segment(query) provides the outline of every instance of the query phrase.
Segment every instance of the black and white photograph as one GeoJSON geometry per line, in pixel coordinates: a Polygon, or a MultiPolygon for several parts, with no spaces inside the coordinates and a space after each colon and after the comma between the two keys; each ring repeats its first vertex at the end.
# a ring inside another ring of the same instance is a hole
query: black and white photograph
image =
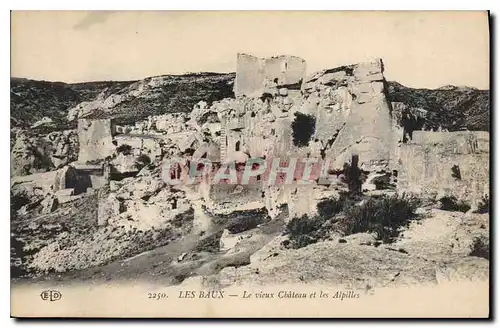
{"type": "Polygon", "coordinates": [[[490,13],[486,11],[17,11],[11,13],[10,139],[10,241],[11,317],[242,318],[359,318],[380,317],[489,318],[490,273],[490,13]]]}

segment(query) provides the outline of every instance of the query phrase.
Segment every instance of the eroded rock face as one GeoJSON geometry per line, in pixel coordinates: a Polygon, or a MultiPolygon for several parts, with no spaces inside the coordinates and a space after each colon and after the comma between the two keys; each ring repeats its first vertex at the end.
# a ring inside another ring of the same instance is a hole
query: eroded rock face
{"type": "Polygon", "coordinates": [[[322,150],[328,158],[335,159],[334,165],[339,168],[355,154],[359,155],[360,162],[359,167],[365,170],[388,170],[392,165],[396,143],[396,133],[393,128],[390,105],[385,95],[385,80],[383,74],[383,62],[379,59],[376,61],[326,70],[313,74],[304,85],[307,99],[303,106],[303,112],[315,114],[317,123],[315,137],[321,144],[322,150]]]}
{"type": "Polygon", "coordinates": [[[47,135],[45,138],[52,146],[50,156],[52,162],[55,168],[59,168],[72,162],[77,159],[77,155],[79,151],[79,147],[78,136],[77,131],[73,130],[67,130],[60,132],[53,132],[47,135]]]}
{"type": "Polygon", "coordinates": [[[436,198],[453,196],[459,200],[467,202],[473,209],[477,207],[483,196],[489,195],[489,167],[490,155],[488,150],[489,136],[488,132],[429,132],[419,131],[414,133],[412,142],[400,146],[399,153],[400,164],[398,178],[398,190],[410,192],[427,197],[436,198]]]}
{"type": "Polygon", "coordinates": [[[109,156],[113,155],[115,151],[115,147],[112,143],[111,119],[95,120],[79,119],[78,124],[79,148],[78,161],[84,163],[98,160],[102,160],[109,156]]]}
{"type": "Polygon", "coordinates": [[[21,176],[60,168],[67,164],[76,160],[78,152],[78,137],[76,131],[71,130],[53,132],[43,137],[32,135],[25,131],[20,131],[17,135],[11,151],[11,176],[21,176]]]}
{"type": "MultiPolygon", "coordinates": [[[[73,240],[74,233],[61,235],[36,255],[33,268],[61,271],[89,267],[129,254],[130,246],[139,252],[183,235],[198,241],[201,235],[211,239],[209,250],[184,246],[173,257],[178,264],[195,267],[204,260],[215,259],[199,267],[195,274],[211,274],[229,266],[209,278],[222,284],[322,283],[344,285],[348,287],[363,288],[440,282],[460,278],[485,279],[489,262],[484,256],[484,244],[489,247],[487,215],[421,210],[426,218],[410,226],[401,239],[390,245],[381,243],[367,232],[340,238],[333,230],[325,240],[296,250],[284,246],[288,237],[282,234],[285,225],[294,217],[319,215],[318,202],[339,196],[342,173],[334,184],[327,186],[316,183],[301,186],[225,185],[167,186],[160,175],[162,160],[171,156],[190,159],[207,158],[215,162],[244,164],[250,157],[283,158],[295,157],[331,159],[333,168],[340,168],[356,154],[367,181],[359,188],[367,191],[366,195],[390,193],[385,187],[393,182],[389,170],[393,168],[397,140],[401,139],[401,132],[391,114],[391,106],[386,98],[383,65],[381,60],[320,71],[305,79],[305,63],[301,58],[285,56],[263,59],[241,54],[238,58],[237,79],[234,90],[236,97],[213,102],[197,101],[190,113],[162,114],[115,127],[109,119],[79,119],[79,153],[69,140],[78,134],[50,133],[41,145],[22,135],[14,145],[19,170],[30,173],[39,168],[40,153],[54,168],[68,163],[77,152],[81,163],[110,159],[112,181],[103,180],[102,188],[84,194],[97,196],[96,207],[90,241],[89,235],[73,240]],[[139,163],[140,157],[148,159],[150,164],[139,163]]],[[[59,200],[75,196],[74,184],[79,186],[76,169],[66,167],[56,173],[48,187],[39,188],[23,186],[36,203],[23,204],[21,186],[15,187],[21,206],[16,212],[38,211],[49,216],[62,210],[66,204],[59,200]]],[[[155,100],[158,89],[164,90],[168,81],[162,78],[152,78],[129,87],[129,96],[111,95],[76,107],[70,111],[70,120],[100,110],[109,113],[121,106],[135,105],[145,95],[155,100]]],[[[407,175],[419,176],[421,172],[418,166],[407,175]]],[[[468,170],[461,171],[465,182],[469,182],[468,170]]]]}

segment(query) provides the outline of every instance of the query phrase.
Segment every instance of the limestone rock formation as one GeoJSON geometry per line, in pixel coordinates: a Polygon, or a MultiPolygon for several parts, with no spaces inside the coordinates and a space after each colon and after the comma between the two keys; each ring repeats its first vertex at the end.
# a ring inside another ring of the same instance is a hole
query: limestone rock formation
{"type": "Polygon", "coordinates": [[[483,197],[489,194],[489,134],[485,132],[439,132],[415,131],[411,142],[401,145],[399,151],[398,188],[401,192],[405,191],[433,198],[449,197],[453,196],[459,200],[464,201],[475,208],[483,197]],[[460,176],[456,176],[452,170],[455,166],[460,172],[460,176]]]}
{"type": "Polygon", "coordinates": [[[79,148],[78,161],[83,163],[102,160],[107,157],[113,155],[115,151],[115,147],[112,143],[112,131],[111,122],[109,119],[97,120],[91,120],[81,119],[78,123],[79,148]]]}
{"type": "MultiPolygon", "coordinates": [[[[179,77],[155,77],[129,83],[115,91],[107,90],[69,110],[68,121],[78,120],[78,131],[57,131],[37,138],[18,128],[12,144],[13,176],[11,186],[13,202],[11,213],[24,219],[43,218],[57,224],[31,222],[50,232],[50,240],[29,242],[34,255],[22,265],[39,272],[83,269],[116,261],[110,268],[120,267],[120,273],[167,277],[168,283],[178,283],[189,275],[200,275],[204,277],[185,279],[202,285],[212,283],[224,286],[236,284],[325,283],[369,290],[378,287],[444,282],[456,279],[487,280],[489,265],[489,223],[487,214],[438,211],[437,194],[452,195],[467,201],[477,201],[487,188],[489,136],[480,134],[415,131],[410,135],[404,127],[405,115],[425,116],[425,109],[388,98],[382,60],[323,70],[306,77],[306,62],[290,55],[263,59],[240,53],[237,58],[236,81],[232,86],[234,74],[196,74],[179,77]],[[257,183],[213,184],[204,180],[196,185],[169,186],[163,179],[162,163],[173,156],[187,160],[179,169],[183,175],[194,160],[208,159],[218,166],[234,164],[240,174],[251,158],[281,159],[280,164],[290,164],[291,157],[300,160],[316,158],[330,162],[326,170],[332,180],[321,183],[317,172],[309,180],[310,184],[298,185],[294,175],[289,185],[264,183],[269,177],[263,174],[255,177],[257,183]],[[393,233],[376,224],[351,235],[361,223],[350,231],[336,230],[342,220],[356,220],[351,215],[374,199],[401,192],[410,191],[432,204],[418,209],[418,219],[396,229],[398,234],[386,239],[380,237],[381,232],[393,233]],[[292,250],[292,238],[309,238],[312,242],[292,250]]],[[[99,268],[106,279],[112,276],[109,267],[99,268]]],[[[34,230],[22,230],[22,240],[34,230]]],[[[77,274],[95,276],[90,269],[77,274]]]]}
{"type": "Polygon", "coordinates": [[[60,168],[76,160],[79,151],[79,147],[78,136],[77,131],[73,130],[67,130],[58,132],[60,131],[53,132],[48,134],[45,138],[50,145],[51,152],[49,154],[51,160],[53,164],[56,169],[60,168]]]}
{"type": "Polygon", "coordinates": [[[32,135],[27,131],[21,130],[16,136],[15,141],[11,151],[11,176],[21,176],[60,168],[69,163],[76,160],[78,151],[78,139],[76,131],[72,130],[58,131],[52,132],[42,137],[36,135],[32,135]]]}
{"type": "Polygon", "coordinates": [[[326,157],[334,159],[334,166],[339,168],[355,154],[359,156],[360,161],[359,166],[366,170],[388,170],[394,166],[394,150],[396,146],[396,134],[393,128],[390,104],[385,96],[385,80],[383,74],[383,62],[378,59],[373,62],[354,65],[318,72],[309,77],[304,85],[304,89],[308,96],[304,111],[308,113],[318,113],[315,138],[321,142],[326,157]]]}

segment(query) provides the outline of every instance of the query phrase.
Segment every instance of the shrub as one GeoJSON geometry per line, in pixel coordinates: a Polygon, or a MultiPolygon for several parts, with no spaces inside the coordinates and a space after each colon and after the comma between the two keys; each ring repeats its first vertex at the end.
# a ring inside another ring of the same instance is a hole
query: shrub
{"type": "Polygon", "coordinates": [[[320,229],[324,221],[321,217],[315,217],[309,218],[306,214],[301,217],[296,217],[289,221],[285,228],[285,234],[289,234],[289,239],[290,241],[289,246],[296,249],[304,247],[310,244],[315,243],[321,239],[321,231],[320,229]]]}
{"type": "Polygon", "coordinates": [[[116,149],[118,153],[123,153],[125,155],[130,155],[132,150],[132,147],[130,145],[126,144],[122,144],[116,149]]]}
{"type": "Polygon", "coordinates": [[[90,160],[86,161],[86,164],[91,165],[98,165],[103,163],[105,161],[102,159],[92,159],[94,160],[90,160]]]}
{"type": "Polygon", "coordinates": [[[22,208],[25,205],[29,204],[31,201],[31,199],[26,192],[14,193],[11,190],[10,198],[10,202],[11,218],[14,218],[16,215],[18,210],[22,208]]]}
{"type": "Polygon", "coordinates": [[[480,257],[484,258],[488,260],[490,259],[489,245],[485,243],[483,239],[478,237],[476,237],[473,242],[473,244],[472,249],[468,256],[473,256],[480,257]]]}
{"type": "Polygon", "coordinates": [[[415,211],[419,203],[415,198],[395,195],[396,196],[383,196],[376,198],[369,198],[364,203],[346,208],[345,212],[345,216],[340,219],[337,226],[341,233],[346,235],[363,232],[372,232],[376,234],[376,238],[385,242],[391,242],[399,236],[400,228],[407,226],[410,221],[416,217],[415,211]]]}
{"type": "Polygon", "coordinates": [[[141,169],[146,166],[150,164],[151,163],[151,159],[147,155],[143,154],[141,154],[138,158],[136,162],[136,166],[140,169],[141,169]]]}
{"type": "Polygon", "coordinates": [[[216,253],[220,251],[220,239],[223,233],[223,231],[219,231],[204,238],[199,240],[195,248],[194,247],[194,252],[203,252],[216,253]]]}
{"type": "Polygon", "coordinates": [[[345,206],[352,202],[345,194],[341,194],[339,198],[330,198],[320,201],[317,205],[318,213],[321,217],[326,218],[331,218],[337,214],[341,213],[345,206]]]}
{"type": "Polygon", "coordinates": [[[482,198],[481,202],[478,205],[478,209],[474,212],[477,213],[482,214],[489,213],[490,203],[489,195],[484,195],[482,198]]]}
{"type": "Polygon", "coordinates": [[[358,167],[359,159],[358,155],[353,155],[350,163],[344,163],[343,170],[343,176],[341,180],[348,185],[349,193],[349,197],[355,199],[359,198],[362,193],[362,182],[363,184],[362,170],[358,167]]]}
{"type": "Polygon", "coordinates": [[[453,196],[446,196],[439,199],[439,200],[441,204],[440,210],[453,211],[457,211],[464,212],[464,213],[470,210],[471,206],[463,201],[459,201],[453,196]]]}

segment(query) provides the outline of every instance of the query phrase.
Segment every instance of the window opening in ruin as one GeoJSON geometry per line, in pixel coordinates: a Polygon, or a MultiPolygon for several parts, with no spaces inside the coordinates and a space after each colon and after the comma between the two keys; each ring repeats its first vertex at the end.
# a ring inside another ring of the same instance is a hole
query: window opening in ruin
{"type": "Polygon", "coordinates": [[[240,141],[237,141],[235,145],[235,151],[240,151],[240,141]]]}
{"type": "Polygon", "coordinates": [[[458,180],[461,180],[461,174],[459,166],[455,164],[451,169],[452,173],[452,177],[458,180]]]}
{"type": "Polygon", "coordinates": [[[177,209],[177,200],[175,197],[172,201],[172,203],[171,208],[173,209],[177,209]]]}
{"type": "Polygon", "coordinates": [[[313,116],[297,112],[293,115],[295,115],[295,119],[292,123],[293,137],[293,144],[298,147],[308,146],[311,138],[314,134],[315,130],[316,120],[313,116]]]}

